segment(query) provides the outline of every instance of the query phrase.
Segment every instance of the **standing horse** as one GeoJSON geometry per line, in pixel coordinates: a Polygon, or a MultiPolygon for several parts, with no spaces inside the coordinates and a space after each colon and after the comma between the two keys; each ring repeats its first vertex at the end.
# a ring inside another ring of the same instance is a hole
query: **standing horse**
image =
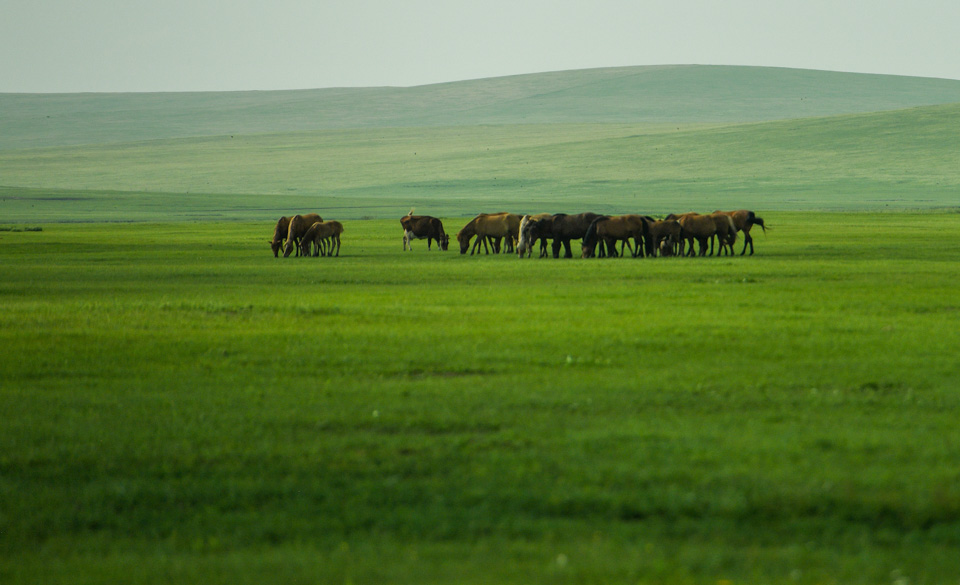
{"type": "Polygon", "coordinates": [[[736,240],[736,234],[737,230],[731,217],[722,213],[714,213],[709,215],[714,221],[716,225],[716,234],[719,248],[717,252],[718,256],[725,253],[729,247],[729,255],[734,255],[734,244],[736,240]]]}
{"type": "MultiPolygon", "coordinates": [[[[489,254],[488,239],[495,239],[506,238],[506,251],[513,251],[513,242],[517,241],[521,216],[505,212],[493,214],[480,213],[469,222],[455,235],[460,245],[460,253],[465,254],[470,247],[470,241],[473,237],[478,236],[470,255],[478,252],[482,243],[487,254],[489,254]]],[[[496,245],[493,253],[497,253],[496,245]]]]}
{"type": "Polygon", "coordinates": [[[750,255],[754,255],[753,237],[749,234],[753,225],[760,225],[765,234],[766,228],[763,219],[757,216],[753,211],[747,210],[741,210],[724,212],[719,210],[714,213],[720,213],[730,216],[737,231],[742,231],[744,236],[744,247],[740,255],[744,255],[749,244],[750,250],[750,255]]]}
{"type": "Polygon", "coordinates": [[[658,250],[662,252],[662,242],[669,239],[671,243],[671,255],[676,254],[676,248],[681,239],[681,233],[682,229],[677,219],[656,220],[650,217],[646,217],[649,234],[646,240],[646,251],[648,256],[652,257],[656,256],[658,250]]]}
{"type": "Polygon", "coordinates": [[[573,258],[570,243],[571,239],[583,239],[592,222],[602,216],[590,212],[573,215],[562,214],[554,214],[550,228],[551,232],[550,236],[553,240],[552,247],[553,257],[558,259],[561,246],[565,249],[565,258],[573,258]]]}
{"type": "Polygon", "coordinates": [[[303,258],[311,255],[311,247],[315,248],[311,256],[333,256],[336,249],[336,256],[339,256],[340,242],[340,235],[344,231],[341,223],[337,221],[331,221],[327,222],[316,222],[309,228],[302,238],[301,243],[301,250],[303,258]]]}
{"type": "MultiPolygon", "coordinates": [[[[712,217],[695,213],[688,213],[677,216],[682,229],[682,237],[689,242],[689,251],[686,255],[695,256],[694,239],[699,243],[699,256],[706,256],[709,241],[716,235],[717,229],[717,225],[712,217]]],[[[681,247],[681,254],[684,252],[681,247]]]]}
{"type": "Polygon", "coordinates": [[[547,256],[547,232],[543,229],[545,225],[543,222],[548,221],[552,221],[553,215],[546,213],[532,215],[524,215],[521,219],[517,247],[517,251],[519,258],[523,258],[525,253],[529,258],[532,254],[534,242],[538,239],[540,240],[540,258],[547,256]]]}
{"type": "Polygon", "coordinates": [[[643,243],[643,237],[648,234],[647,224],[642,215],[622,215],[613,217],[602,216],[593,221],[589,227],[582,241],[582,258],[595,257],[597,244],[601,242],[605,245],[610,257],[617,257],[616,243],[620,241],[631,250],[631,255],[636,256],[634,248],[630,246],[630,238],[633,238],[636,245],[636,250],[640,250],[643,243]]]}
{"type": "Polygon", "coordinates": [[[275,258],[279,256],[279,252],[287,235],[288,231],[290,218],[283,215],[278,221],[275,227],[273,238],[270,240],[271,248],[274,254],[275,258]]]}
{"type": "Polygon", "coordinates": [[[317,214],[312,214],[296,215],[291,218],[289,223],[286,243],[283,256],[287,257],[296,249],[299,256],[299,244],[302,237],[314,223],[323,221],[321,217],[317,214]]]}

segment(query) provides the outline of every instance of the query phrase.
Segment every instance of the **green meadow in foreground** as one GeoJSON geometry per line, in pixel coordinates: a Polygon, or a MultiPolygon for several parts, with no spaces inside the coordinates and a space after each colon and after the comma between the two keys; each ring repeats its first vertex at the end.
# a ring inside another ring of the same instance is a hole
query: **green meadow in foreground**
{"type": "MultiPolygon", "coordinates": [[[[341,258],[273,259],[266,244],[270,223],[42,224],[42,231],[0,231],[0,418],[0,583],[749,583],[954,583],[960,571],[960,411],[956,359],[960,349],[956,276],[960,214],[778,213],[764,213],[769,233],[755,233],[756,255],[697,259],[518,260],[514,255],[470,257],[424,250],[403,253],[397,221],[346,221],[341,258]]],[[[462,220],[446,219],[447,232],[456,232],[462,220]]]]}

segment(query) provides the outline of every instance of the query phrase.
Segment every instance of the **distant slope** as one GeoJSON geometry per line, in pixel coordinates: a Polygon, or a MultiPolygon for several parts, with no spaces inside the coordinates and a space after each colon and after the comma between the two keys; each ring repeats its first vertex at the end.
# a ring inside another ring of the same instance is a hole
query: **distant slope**
{"type": "Polygon", "coordinates": [[[209,93],[0,95],[0,150],[82,144],[101,144],[202,136],[237,135],[346,128],[572,123],[733,123],[860,113],[960,102],[960,81],[774,68],[711,66],[657,66],[596,69],[524,75],[405,88],[366,88],[290,91],[209,93]]]}
{"type": "Polygon", "coordinates": [[[717,126],[581,125],[562,124],[329,130],[249,136],[178,139],[136,143],[1,152],[0,214],[8,221],[147,220],[233,218],[262,219],[299,209],[324,209],[341,218],[398,216],[413,206],[434,215],[460,216],[493,210],[572,212],[586,207],[608,213],[707,210],[734,206],[770,210],[849,210],[957,208],[960,197],[960,151],[955,147],[960,130],[960,103],[883,112],[717,126]]]}

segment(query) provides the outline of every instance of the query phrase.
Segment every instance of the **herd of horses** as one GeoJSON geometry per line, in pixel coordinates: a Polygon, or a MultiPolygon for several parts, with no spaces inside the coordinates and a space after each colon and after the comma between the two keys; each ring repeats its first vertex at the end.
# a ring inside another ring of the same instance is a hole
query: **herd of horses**
{"type": "MultiPolygon", "coordinates": [[[[744,255],[749,247],[750,255],[754,255],[754,245],[750,230],[756,224],[766,231],[764,220],[748,209],[701,214],[693,212],[668,215],[661,219],[635,214],[610,216],[593,213],[520,215],[512,213],[482,213],[471,219],[455,236],[462,254],[471,253],[517,253],[520,258],[532,256],[535,245],[539,241],[539,257],[548,257],[548,247],[554,258],[559,258],[562,250],[565,258],[572,258],[571,241],[581,239],[581,258],[624,256],[628,249],[631,257],[733,255],[738,233],[743,233],[744,244],[740,255],[744,255]]],[[[276,258],[282,248],[285,258],[295,251],[297,256],[338,256],[343,225],[336,221],[325,221],[316,213],[279,218],[270,245],[276,258]]],[[[400,220],[403,231],[403,250],[412,250],[411,241],[424,238],[430,250],[435,239],[440,250],[448,250],[449,240],[438,217],[413,215],[413,209],[400,220]]]]}

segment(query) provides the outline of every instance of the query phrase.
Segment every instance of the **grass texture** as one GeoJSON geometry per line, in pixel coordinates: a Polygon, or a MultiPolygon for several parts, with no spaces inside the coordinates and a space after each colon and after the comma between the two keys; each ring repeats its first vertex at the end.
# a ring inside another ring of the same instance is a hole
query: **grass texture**
{"type": "Polygon", "coordinates": [[[951,582],[960,571],[960,485],[955,354],[959,351],[955,273],[960,214],[765,213],[770,232],[756,235],[756,256],[694,259],[519,260],[514,256],[465,256],[418,249],[403,253],[398,221],[347,221],[341,258],[274,259],[268,249],[270,222],[44,225],[42,232],[1,232],[0,333],[0,579],[5,583],[191,582],[396,583],[772,582],[803,583],[951,582]]]}

